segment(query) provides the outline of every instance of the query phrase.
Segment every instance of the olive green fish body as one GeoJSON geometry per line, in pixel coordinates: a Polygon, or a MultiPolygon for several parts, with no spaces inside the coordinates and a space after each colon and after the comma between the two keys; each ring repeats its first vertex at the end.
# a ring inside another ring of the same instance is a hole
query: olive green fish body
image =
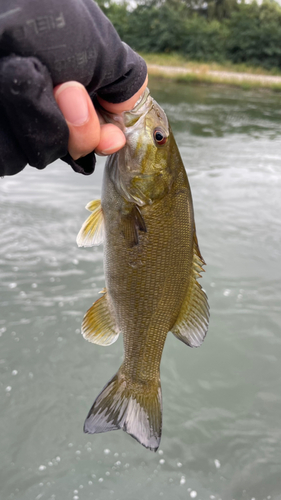
{"type": "Polygon", "coordinates": [[[104,177],[101,202],[92,202],[86,207],[93,212],[82,227],[77,240],[79,245],[89,246],[103,241],[106,289],[85,315],[82,326],[82,333],[88,340],[103,345],[110,345],[122,332],[124,344],[124,360],[119,370],[96,399],[85,422],[84,431],[91,433],[102,432],[122,428],[145,446],[156,452],[160,442],[162,426],[162,404],[160,380],[160,364],[165,341],[169,331],[189,346],[196,347],[202,343],[207,332],[209,313],[207,298],[197,281],[204,264],[197,242],[191,193],[186,173],[176,144],[165,114],[158,104],[152,100],[147,92],[138,106],[130,113],[125,114],[122,124],[127,140],[126,146],[107,160],[104,177]]]}
{"type": "MultiPolygon", "coordinates": [[[[108,295],[112,302],[117,323],[123,334],[125,357],[123,367],[132,379],[150,380],[159,375],[159,367],[166,336],[173,326],[178,316],[180,307],[186,295],[192,266],[194,222],[191,196],[187,178],[182,162],[178,161],[178,174],[169,192],[162,198],[151,205],[140,207],[140,212],[146,227],[146,231],[138,231],[138,245],[131,245],[130,238],[126,238],[125,229],[128,216],[132,210],[132,204],[123,199],[116,191],[114,185],[109,178],[109,172],[105,173],[105,185],[102,201],[105,224],[105,271],[108,295]]],[[[107,166],[108,170],[115,167],[114,158],[107,166]]]]}

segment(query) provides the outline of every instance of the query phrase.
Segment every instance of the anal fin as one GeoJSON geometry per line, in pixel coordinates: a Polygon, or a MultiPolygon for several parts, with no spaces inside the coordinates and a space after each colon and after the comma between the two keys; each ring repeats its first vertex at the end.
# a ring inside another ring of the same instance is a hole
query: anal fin
{"type": "Polygon", "coordinates": [[[209,308],[207,296],[201,286],[197,281],[197,277],[201,277],[200,272],[204,271],[203,266],[205,263],[199,249],[196,234],[194,233],[193,261],[192,268],[192,273],[190,282],[186,297],[183,303],[177,320],[171,331],[177,338],[191,347],[199,347],[202,343],[207,333],[209,321],[209,308]]]}
{"type": "Polygon", "coordinates": [[[106,292],[102,297],[98,299],[86,313],[82,323],[81,333],[85,339],[93,343],[105,346],[110,345],[116,341],[120,332],[113,319],[110,310],[106,292]]]}

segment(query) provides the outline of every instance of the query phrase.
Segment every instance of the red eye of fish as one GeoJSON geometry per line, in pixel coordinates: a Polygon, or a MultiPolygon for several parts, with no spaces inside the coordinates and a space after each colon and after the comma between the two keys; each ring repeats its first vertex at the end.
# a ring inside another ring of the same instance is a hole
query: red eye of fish
{"type": "Polygon", "coordinates": [[[156,145],[164,145],[166,143],[167,139],[167,137],[165,136],[163,131],[159,128],[158,128],[154,130],[154,138],[156,145]]]}

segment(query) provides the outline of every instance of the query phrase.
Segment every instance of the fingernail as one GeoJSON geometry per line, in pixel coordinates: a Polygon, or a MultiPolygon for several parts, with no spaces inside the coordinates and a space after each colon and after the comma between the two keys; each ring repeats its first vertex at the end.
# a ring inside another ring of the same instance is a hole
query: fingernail
{"type": "Polygon", "coordinates": [[[120,135],[115,135],[113,139],[107,144],[107,148],[105,148],[102,150],[98,152],[98,154],[103,155],[109,155],[114,153],[123,148],[126,142],[125,138],[123,135],[119,136],[120,135]]]}
{"type": "Polygon", "coordinates": [[[84,124],[88,121],[89,117],[89,112],[86,91],[83,87],[78,84],[73,83],[66,83],[61,86],[55,94],[56,101],[66,120],[71,124],[76,126],[80,126],[84,124]]]}
{"type": "Polygon", "coordinates": [[[99,152],[100,155],[109,155],[114,153],[121,149],[123,146],[124,148],[124,143],[122,142],[123,143],[113,145],[110,147],[99,152]]]}

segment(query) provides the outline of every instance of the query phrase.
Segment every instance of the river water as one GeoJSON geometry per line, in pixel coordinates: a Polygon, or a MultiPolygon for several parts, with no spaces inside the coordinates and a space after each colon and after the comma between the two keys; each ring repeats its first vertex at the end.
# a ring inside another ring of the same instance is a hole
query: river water
{"type": "Polygon", "coordinates": [[[190,349],[170,334],[165,345],[161,367],[164,413],[162,443],[156,454],[147,450],[122,431],[93,435],[83,435],[82,425],[93,400],[121,363],[123,351],[122,340],[106,348],[87,343],[80,334],[80,325],[83,315],[104,285],[101,248],[78,249],[75,242],[76,235],[87,215],[84,207],[88,201],[99,197],[104,160],[99,160],[95,175],[88,177],[80,176],[59,161],[42,171],[28,168],[18,175],[0,180],[1,221],[0,274],[1,309],[0,314],[0,497],[4,500],[111,500],[199,499],[246,500],[281,499],[281,264],[281,186],[280,95],[272,93],[205,86],[185,86],[156,81],[151,84],[152,95],[162,104],[170,119],[188,173],[193,195],[199,245],[208,266],[201,282],[209,297],[211,316],[209,332],[201,349],[190,349]]]}

